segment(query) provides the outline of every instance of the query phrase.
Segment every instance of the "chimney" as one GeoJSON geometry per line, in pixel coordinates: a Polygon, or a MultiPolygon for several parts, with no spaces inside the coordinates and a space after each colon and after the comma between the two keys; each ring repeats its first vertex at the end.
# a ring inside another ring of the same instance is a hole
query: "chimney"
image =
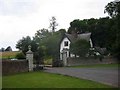
{"type": "Polygon", "coordinates": [[[78,36],[76,31],[72,31],[72,33],[71,33],[74,38],[77,38],[78,36]]]}

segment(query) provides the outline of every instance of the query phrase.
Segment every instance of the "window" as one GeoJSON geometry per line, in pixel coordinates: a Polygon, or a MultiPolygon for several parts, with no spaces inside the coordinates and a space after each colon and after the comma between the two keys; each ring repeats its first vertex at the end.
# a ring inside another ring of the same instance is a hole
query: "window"
{"type": "Polygon", "coordinates": [[[65,41],[64,44],[64,46],[68,46],[68,41],[65,41]]]}

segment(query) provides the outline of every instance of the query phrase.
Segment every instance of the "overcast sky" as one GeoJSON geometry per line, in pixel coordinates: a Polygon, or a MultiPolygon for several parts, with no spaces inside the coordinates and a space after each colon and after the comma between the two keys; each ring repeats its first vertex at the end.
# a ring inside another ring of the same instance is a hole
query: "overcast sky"
{"type": "Polygon", "coordinates": [[[65,27],[66,31],[68,27],[69,29],[69,23],[75,19],[81,19],[98,18],[107,16],[107,14],[104,14],[104,9],[107,4],[108,3],[114,0],[0,0],[0,48],[2,47],[6,48],[7,46],[11,46],[13,50],[15,50],[15,46],[18,40],[29,35],[29,36],[33,37],[37,30],[44,28],[48,28],[49,26],[49,21],[52,16],[55,16],[59,25],[57,29],[58,30],[65,27]]]}

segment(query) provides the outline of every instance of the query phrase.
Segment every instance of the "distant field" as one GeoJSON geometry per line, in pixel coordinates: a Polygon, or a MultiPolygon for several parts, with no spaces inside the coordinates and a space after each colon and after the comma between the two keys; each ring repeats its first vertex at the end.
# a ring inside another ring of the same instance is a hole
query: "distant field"
{"type": "Polygon", "coordinates": [[[16,54],[20,53],[20,51],[5,51],[7,52],[2,52],[2,57],[0,57],[0,58],[4,59],[15,58],[16,54]]]}

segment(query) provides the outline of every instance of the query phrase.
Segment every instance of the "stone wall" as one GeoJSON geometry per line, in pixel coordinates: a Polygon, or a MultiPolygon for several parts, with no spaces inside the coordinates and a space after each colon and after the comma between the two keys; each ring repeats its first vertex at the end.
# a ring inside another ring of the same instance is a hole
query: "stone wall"
{"type": "Polygon", "coordinates": [[[27,72],[28,70],[28,61],[26,60],[17,60],[13,61],[9,60],[3,60],[2,63],[2,75],[7,75],[21,72],[27,72]]]}
{"type": "Polygon", "coordinates": [[[67,66],[73,66],[82,65],[86,65],[99,64],[105,64],[118,63],[118,60],[114,58],[110,57],[104,57],[101,62],[97,57],[97,59],[93,58],[77,58],[71,57],[73,58],[67,58],[67,66]]]}

